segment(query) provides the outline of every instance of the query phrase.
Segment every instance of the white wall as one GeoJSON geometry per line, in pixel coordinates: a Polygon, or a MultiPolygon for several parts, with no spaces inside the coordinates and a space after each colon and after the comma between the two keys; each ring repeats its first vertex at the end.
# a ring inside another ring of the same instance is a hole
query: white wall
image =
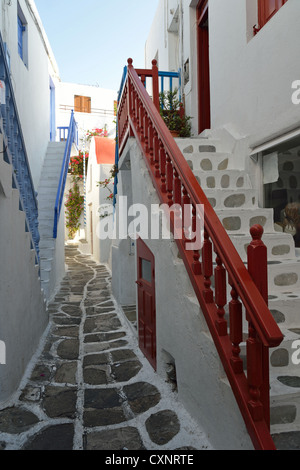
{"type": "MultiPolygon", "coordinates": [[[[61,82],[57,91],[57,99],[59,109],[57,117],[57,127],[69,125],[71,109],[74,110],[74,97],[75,95],[91,97],[91,101],[92,113],[75,113],[75,118],[78,124],[80,136],[81,138],[87,130],[92,130],[96,128],[102,128],[106,125],[110,137],[115,138],[115,130],[114,101],[117,100],[117,91],[113,90],[105,89],[99,87],[73,83],[67,83],[61,82]]],[[[80,147],[83,142],[79,142],[80,147]]]]}
{"type": "Polygon", "coordinates": [[[19,0],[20,6],[28,24],[27,28],[28,40],[28,59],[26,66],[18,54],[17,31],[17,1],[13,1],[9,4],[6,0],[2,0],[1,19],[0,25],[3,41],[7,43],[10,55],[12,82],[23,132],[35,188],[38,187],[39,180],[47,145],[50,139],[50,104],[49,77],[51,76],[55,84],[59,82],[58,69],[39,17],[33,0],[19,0]]]}
{"type": "MultiPolygon", "coordinates": [[[[212,129],[226,126],[236,137],[247,138],[252,147],[300,126],[299,108],[291,103],[292,82],[299,79],[298,50],[300,2],[296,0],[289,0],[279,11],[261,30],[257,35],[253,37],[253,27],[257,22],[256,0],[210,0],[209,5],[211,98],[211,111],[212,129]]],[[[197,0],[177,0],[178,4],[182,3],[182,14],[179,27],[179,45],[176,52],[180,66],[189,58],[190,64],[190,80],[184,88],[184,100],[187,114],[193,116],[193,132],[197,135],[198,120],[197,62],[197,36],[196,13],[197,0]]],[[[153,58],[158,51],[160,69],[168,67],[170,54],[168,47],[174,47],[168,37],[167,25],[170,24],[169,14],[175,0],[161,0],[146,43],[146,66],[149,67],[153,58]]]]}
{"type": "MultiPolygon", "coordinates": [[[[112,234],[110,231],[113,222],[112,207],[112,202],[108,201],[107,198],[111,192],[107,189],[102,187],[98,187],[99,182],[110,178],[110,172],[113,166],[114,165],[102,164],[98,164],[95,149],[95,140],[92,138],[90,149],[88,169],[86,189],[87,199],[87,227],[86,234],[87,240],[91,248],[92,245],[91,240],[91,230],[93,234],[93,257],[101,263],[109,264],[110,253],[112,241],[112,234]],[[109,206],[110,215],[104,218],[100,218],[99,209],[102,205],[109,206]],[[101,226],[102,228],[102,233],[107,231],[111,234],[106,237],[108,238],[101,237],[101,226]],[[90,216],[92,210],[92,221],[90,216]]],[[[109,189],[113,192],[113,184],[109,184],[109,189]]]]}
{"type": "MultiPolygon", "coordinates": [[[[252,445],[231,390],[224,380],[224,372],[214,345],[210,338],[206,324],[182,261],[178,256],[178,251],[173,240],[156,240],[146,239],[145,242],[155,257],[155,265],[157,356],[157,373],[166,379],[167,359],[171,356],[175,362],[177,375],[178,397],[195,420],[199,422],[210,438],[211,443],[218,449],[253,449],[252,445]]],[[[135,139],[129,139],[120,162],[121,173],[120,178],[125,174],[124,184],[118,186],[119,197],[126,195],[136,203],[143,204],[151,214],[151,205],[160,203],[135,139]],[[125,169],[124,160],[129,158],[131,163],[131,172],[125,169]],[[131,176],[131,185],[127,185],[129,176],[131,176]]],[[[126,305],[125,298],[135,301],[136,291],[136,270],[137,260],[129,254],[127,240],[115,242],[113,248],[113,259],[112,282],[113,293],[122,305],[126,305]]]]}
{"type": "Polygon", "coordinates": [[[210,41],[212,120],[212,127],[218,127],[228,124],[242,136],[249,136],[251,144],[257,144],[300,125],[299,108],[291,103],[292,82],[299,78],[298,53],[296,45],[299,38],[299,26],[300,2],[296,0],[289,0],[261,30],[257,35],[249,40],[249,18],[253,13],[249,8],[249,2],[237,0],[228,0],[225,6],[223,0],[215,0],[210,3],[210,41]]]}

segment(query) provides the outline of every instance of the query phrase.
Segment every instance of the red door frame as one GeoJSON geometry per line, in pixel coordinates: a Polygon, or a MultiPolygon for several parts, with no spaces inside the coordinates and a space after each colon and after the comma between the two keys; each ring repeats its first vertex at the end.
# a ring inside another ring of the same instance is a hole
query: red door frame
{"type": "Polygon", "coordinates": [[[277,12],[288,0],[274,0],[274,4],[271,5],[270,0],[258,0],[258,19],[259,27],[262,28],[277,12]]]}
{"type": "Polygon", "coordinates": [[[138,238],[137,243],[137,280],[136,282],[138,286],[138,321],[139,343],[139,347],[154,369],[155,371],[157,367],[156,340],[156,310],[155,287],[155,259],[153,254],[141,238],[138,238]],[[143,260],[151,264],[151,282],[148,280],[143,278],[143,260]]]}
{"type": "Polygon", "coordinates": [[[209,38],[208,15],[208,0],[200,0],[197,7],[197,35],[198,49],[197,53],[198,57],[198,128],[199,135],[204,129],[210,129],[211,125],[210,94],[210,78],[209,55],[209,38]]]}

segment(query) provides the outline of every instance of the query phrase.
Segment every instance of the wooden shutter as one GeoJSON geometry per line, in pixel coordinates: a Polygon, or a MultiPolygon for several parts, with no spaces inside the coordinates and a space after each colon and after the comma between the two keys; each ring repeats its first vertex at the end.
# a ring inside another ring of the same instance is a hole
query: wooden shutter
{"type": "Polygon", "coordinates": [[[258,0],[258,13],[259,27],[262,28],[276,13],[288,0],[258,0]]]}
{"type": "Polygon", "coordinates": [[[75,95],[74,100],[74,108],[75,112],[90,113],[91,113],[91,99],[92,98],[78,95],[75,95]]]}

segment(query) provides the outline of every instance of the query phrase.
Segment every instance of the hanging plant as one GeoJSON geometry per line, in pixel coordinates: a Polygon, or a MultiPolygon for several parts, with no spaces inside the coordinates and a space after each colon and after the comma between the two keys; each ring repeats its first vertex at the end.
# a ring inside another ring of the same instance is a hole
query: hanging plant
{"type": "Polygon", "coordinates": [[[113,182],[115,178],[115,177],[118,173],[118,170],[117,165],[114,165],[110,171],[110,174],[111,176],[103,181],[98,182],[96,186],[101,187],[108,190],[109,194],[106,199],[109,201],[112,201],[114,197],[114,193],[109,186],[111,184],[115,185],[114,184],[113,182]]]}
{"type": "MultiPolygon", "coordinates": [[[[71,157],[69,167],[69,174],[79,179],[83,179],[84,167],[84,153],[81,151],[79,151],[79,155],[77,156],[71,157]]],[[[89,156],[89,152],[85,152],[85,159],[86,171],[87,173],[87,168],[89,156]]]]}
{"type": "Polygon", "coordinates": [[[68,228],[69,234],[70,239],[73,239],[80,226],[80,218],[82,213],[84,209],[84,196],[80,195],[80,190],[76,179],[74,177],[73,182],[73,186],[70,188],[67,200],[65,204],[66,210],[66,227],[68,228]]]}
{"type": "Polygon", "coordinates": [[[108,137],[108,135],[107,126],[105,125],[103,129],[101,128],[96,128],[91,131],[89,129],[86,134],[86,140],[89,142],[92,138],[93,137],[97,136],[104,137],[108,137]]]}

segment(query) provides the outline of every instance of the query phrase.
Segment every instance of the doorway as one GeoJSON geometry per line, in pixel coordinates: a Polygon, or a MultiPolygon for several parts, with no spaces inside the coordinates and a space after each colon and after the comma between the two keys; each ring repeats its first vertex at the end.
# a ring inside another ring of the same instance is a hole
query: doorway
{"type": "Polygon", "coordinates": [[[197,7],[198,54],[198,130],[199,134],[206,129],[210,129],[211,125],[210,98],[210,74],[209,51],[209,31],[208,0],[200,0],[197,7]]]}
{"type": "Polygon", "coordinates": [[[155,371],[157,366],[156,349],[156,312],[155,289],[155,261],[154,256],[145,243],[139,238],[137,241],[137,281],[136,281],[138,288],[138,321],[139,347],[154,369],[155,371]]]}

